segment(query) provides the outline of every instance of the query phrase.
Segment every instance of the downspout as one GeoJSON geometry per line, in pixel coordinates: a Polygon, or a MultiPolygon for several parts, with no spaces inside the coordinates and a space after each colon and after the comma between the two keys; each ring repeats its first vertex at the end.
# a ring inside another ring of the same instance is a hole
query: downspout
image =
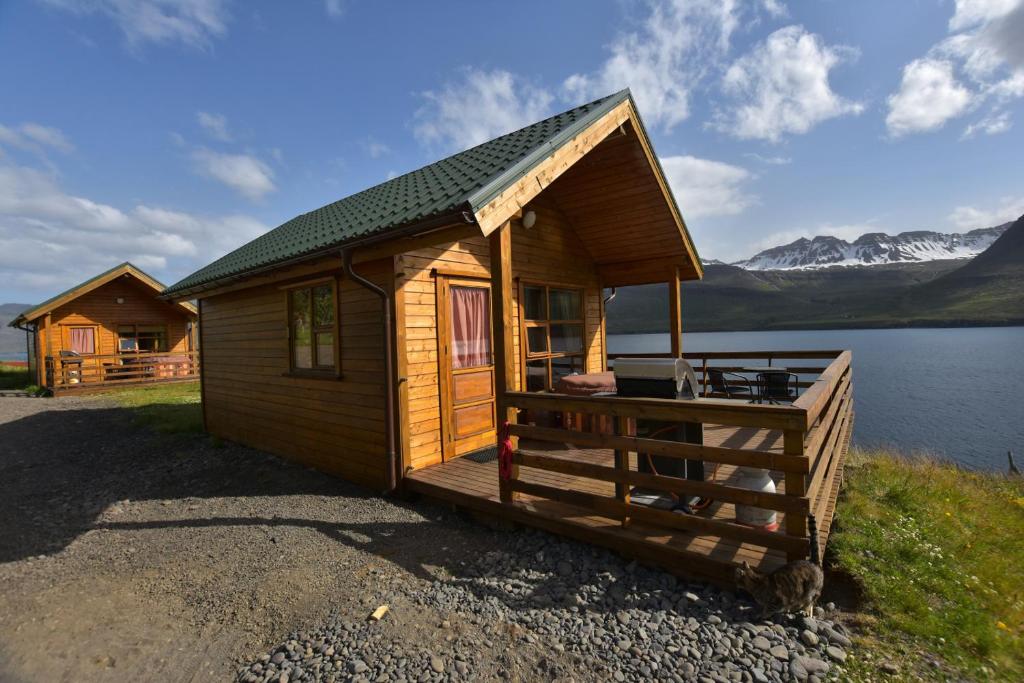
{"type": "Polygon", "coordinates": [[[386,455],[387,492],[393,492],[397,486],[397,462],[395,444],[394,392],[395,388],[393,362],[392,358],[393,352],[391,297],[385,289],[361,276],[353,270],[352,261],[353,249],[342,249],[343,266],[345,274],[355,282],[377,295],[382,300],[384,324],[385,390],[386,455]]]}

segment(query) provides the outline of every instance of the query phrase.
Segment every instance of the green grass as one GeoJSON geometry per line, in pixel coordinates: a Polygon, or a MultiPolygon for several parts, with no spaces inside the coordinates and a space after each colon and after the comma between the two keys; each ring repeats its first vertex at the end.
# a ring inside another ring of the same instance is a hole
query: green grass
{"type": "Polygon", "coordinates": [[[27,367],[21,366],[17,366],[0,363],[0,389],[11,389],[20,390],[29,388],[30,379],[27,367]]]}
{"type": "MultiPolygon", "coordinates": [[[[990,473],[971,473],[934,460],[901,458],[890,453],[852,453],[847,467],[843,495],[837,515],[837,526],[828,544],[836,565],[855,579],[866,596],[865,652],[874,659],[886,658],[898,663],[908,679],[1024,680],[1024,480],[990,473]]],[[[854,680],[879,679],[873,662],[858,656],[847,672],[854,680]]]]}
{"type": "Polygon", "coordinates": [[[105,394],[119,405],[132,410],[136,423],[150,427],[162,433],[199,433],[203,432],[201,399],[199,381],[148,386],[135,386],[105,394]]]}

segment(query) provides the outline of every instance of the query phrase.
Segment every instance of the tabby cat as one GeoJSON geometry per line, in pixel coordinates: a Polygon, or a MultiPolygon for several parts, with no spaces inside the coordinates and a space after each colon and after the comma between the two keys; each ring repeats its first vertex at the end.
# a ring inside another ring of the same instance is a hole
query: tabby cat
{"type": "Polygon", "coordinates": [[[762,618],[767,618],[778,612],[802,612],[812,617],[814,604],[821,594],[824,581],[823,571],[819,565],[816,523],[811,515],[809,520],[811,547],[811,559],[791,562],[768,574],[764,574],[752,568],[745,562],[735,570],[735,578],[737,585],[750,593],[762,608],[762,618]]]}

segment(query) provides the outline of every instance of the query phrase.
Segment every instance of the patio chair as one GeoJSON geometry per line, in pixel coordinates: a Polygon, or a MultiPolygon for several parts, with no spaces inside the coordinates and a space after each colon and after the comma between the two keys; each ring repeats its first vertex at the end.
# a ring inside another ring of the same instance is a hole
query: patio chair
{"type": "Polygon", "coordinates": [[[724,394],[729,398],[753,400],[754,396],[754,392],[749,379],[739,374],[728,372],[713,368],[708,368],[708,377],[712,392],[718,394],[724,394]],[[727,377],[731,380],[738,380],[747,386],[739,386],[728,383],[727,377]]]}
{"type": "Polygon", "coordinates": [[[798,395],[798,375],[789,372],[779,371],[761,373],[757,374],[758,396],[759,402],[777,403],[794,401],[798,395]]]}

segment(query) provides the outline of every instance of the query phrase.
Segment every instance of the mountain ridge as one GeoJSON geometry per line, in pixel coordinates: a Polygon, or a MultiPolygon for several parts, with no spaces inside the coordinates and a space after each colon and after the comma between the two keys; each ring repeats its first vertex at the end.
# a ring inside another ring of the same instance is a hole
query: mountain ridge
{"type": "Polygon", "coordinates": [[[851,242],[832,236],[817,236],[813,238],[800,238],[788,244],[766,249],[749,258],[728,264],[748,270],[756,271],[779,270],[807,270],[833,267],[872,266],[884,264],[915,263],[939,260],[972,258],[986,250],[1011,226],[1012,221],[1001,225],[973,230],[963,233],[944,233],[923,230],[902,232],[895,235],[879,232],[865,233],[851,242]]]}

